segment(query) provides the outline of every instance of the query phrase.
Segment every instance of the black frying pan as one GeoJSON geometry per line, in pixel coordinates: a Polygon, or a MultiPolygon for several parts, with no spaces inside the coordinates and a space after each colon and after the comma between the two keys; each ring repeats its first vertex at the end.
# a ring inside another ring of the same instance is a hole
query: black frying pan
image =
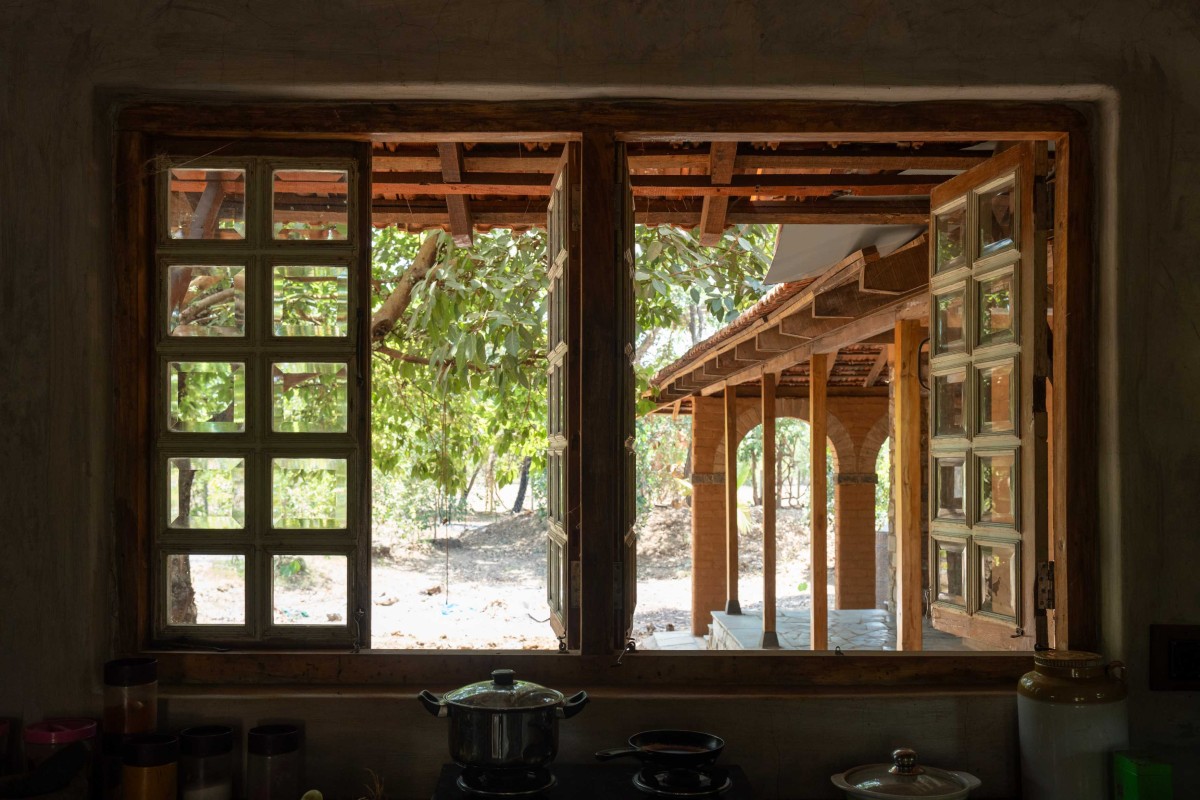
{"type": "Polygon", "coordinates": [[[725,745],[721,738],[707,733],[678,730],[651,730],[632,735],[628,741],[629,747],[604,750],[595,753],[595,757],[601,761],[630,756],[668,768],[697,768],[711,765],[717,760],[725,745]]]}

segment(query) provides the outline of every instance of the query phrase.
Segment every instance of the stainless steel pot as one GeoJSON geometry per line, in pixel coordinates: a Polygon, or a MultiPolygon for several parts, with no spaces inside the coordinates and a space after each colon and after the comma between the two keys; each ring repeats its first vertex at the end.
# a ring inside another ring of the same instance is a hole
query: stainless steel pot
{"type": "Polygon", "coordinates": [[[426,690],[418,694],[418,699],[433,716],[450,718],[449,747],[452,759],[461,766],[489,769],[531,768],[544,766],[556,758],[558,746],[558,720],[572,717],[580,712],[589,699],[585,691],[566,699],[560,692],[529,682],[515,680],[513,670],[501,669],[492,671],[492,680],[468,685],[446,693],[440,698],[426,690]]]}

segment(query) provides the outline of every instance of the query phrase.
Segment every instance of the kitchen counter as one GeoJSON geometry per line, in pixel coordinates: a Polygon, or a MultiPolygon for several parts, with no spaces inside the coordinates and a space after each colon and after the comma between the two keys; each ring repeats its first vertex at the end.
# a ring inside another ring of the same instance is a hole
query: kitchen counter
{"type": "MultiPolygon", "coordinates": [[[[557,779],[557,785],[548,791],[527,800],[653,800],[653,796],[640,791],[632,785],[632,779],[639,767],[636,761],[629,759],[621,763],[599,764],[553,763],[551,769],[557,779]]],[[[455,783],[462,769],[455,764],[446,764],[442,768],[431,800],[482,800],[479,796],[464,793],[455,783]]],[[[738,766],[724,766],[733,782],[731,788],[719,796],[721,800],[753,800],[754,795],[743,771],[738,766]]]]}

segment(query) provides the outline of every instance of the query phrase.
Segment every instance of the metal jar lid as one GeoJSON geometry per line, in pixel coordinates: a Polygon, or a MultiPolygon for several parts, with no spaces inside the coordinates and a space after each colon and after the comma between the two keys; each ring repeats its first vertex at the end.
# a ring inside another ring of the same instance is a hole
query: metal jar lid
{"type": "Polygon", "coordinates": [[[1047,650],[1035,652],[1034,657],[1035,666],[1069,669],[1087,669],[1104,667],[1105,663],[1102,655],[1095,653],[1083,651],[1061,650],[1047,650]]]}
{"type": "Polygon", "coordinates": [[[564,697],[562,693],[531,682],[515,680],[513,669],[496,669],[491,674],[493,679],[467,685],[446,693],[443,697],[443,702],[466,707],[496,710],[529,710],[557,706],[563,702],[564,697]]]}
{"type": "Polygon", "coordinates": [[[935,800],[955,800],[967,797],[969,792],[980,785],[980,780],[968,774],[918,765],[916,751],[906,748],[899,748],[892,753],[893,764],[876,764],[858,767],[833,777],[834,784],[856,797],[867,798],[897,798],[912,797],[931,798],[935,800]]]}

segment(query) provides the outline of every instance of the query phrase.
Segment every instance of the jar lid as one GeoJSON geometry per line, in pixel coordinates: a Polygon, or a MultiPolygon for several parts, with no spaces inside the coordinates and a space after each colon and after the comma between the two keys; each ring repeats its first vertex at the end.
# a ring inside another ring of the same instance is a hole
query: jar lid
{"type": "Polygon", "coordinates": [[[128,658],[109,661],[104,666],[104,681],[107,686],[127,686],[142,685],[155,682],[157,678],[157,662],[155,658],[146,657],[144,658],[128,658]]]}
{"type": "Polygon", "coordinates": [[[1062,669],[1097,668],[1105,666],[1104,657],[1100,654],[1083,651],[1061,650],[1046,650],[1034,653],[1034,661],[1036,666],[1043,666],[1062,669]]]}
{"type": "Polygon", "coordinates": [[[179,753],[179,741],[176,736],[161,734],[142,734],[130,737],[125,743],[123,749],[123,763],[128,766],[141,767],[153,767],[171,764],[177,762],[179,753]]]}
{"type": "Polygon", "coordinates": [[[513,669],[498,669],[491,672],[492,679],[464,686],[446,693],[443,697],[443,702],[469,707],[502,710],[528,710],[562,704],[564,697],[562,693],[531,682],[515,680],[513,669]]]}
{"type": "Polygon", "coordinates": [[[967,792],[981,785],[978,779],[965,773],[959,773],[918,765],[916,752],[908,748],[901,748],[893,751],[893,764],[876,764],[858,767],[833,777],[834,784],[845,790],[855,791],[856,796],[868,798],[888,798],[917,797],[947,800],[951,798],[967,797],[967,792]]]}
{"type": "Polygon", "coordinates": [[[205,757],[223,755],[231,752],[233,748],[233,732],[230,727],[217,725],[189,727],[180,733],[180,750],[183,755],[195,757],[205,757]]]}
{"type": "Polygon", "coordinates": [[[293,752],[299,750],[301,738],[299,729],[296,725],[283,724],[261,725],[249,730],[247,738],[247,749],[249,753],[262,756],[268,756],[279,755],[293,752]]]}
{"type": "Polygon", "coordinates": [[[83,718],[57,718],[31,724],[25,727],[23,737],[26,743],[45,745],[60,745],[94,738],[97,732],[97,724],[94,720],[83,718]]]}

